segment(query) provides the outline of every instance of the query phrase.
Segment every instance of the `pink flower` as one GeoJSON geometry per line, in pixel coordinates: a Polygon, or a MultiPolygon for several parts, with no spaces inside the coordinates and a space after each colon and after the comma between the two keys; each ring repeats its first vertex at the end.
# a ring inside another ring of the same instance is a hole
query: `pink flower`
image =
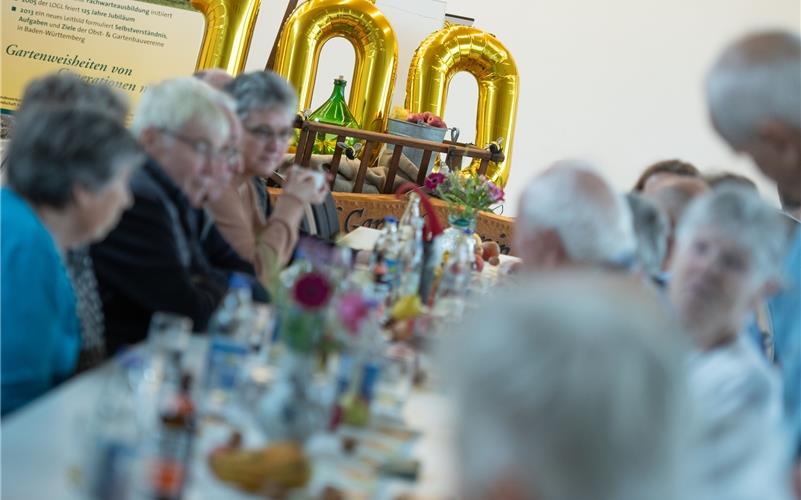
{"type": "Polygon", "coordinates": [[[425,180],[424,187],[432,191],[436,190],[439,186],[445,182],[446,178],[446,174],[436,172],[429,174],[425,180]]]}
{"type": "Polygon", "coordinates": [[[487,184],[489,195],[494,203],[498,203],[504,201],[505,194],[502,188],[501,188],[492,182],[488,180],[487,184]]]}
{"type": "Polygon", "coordinates": [[[354,292],[343,294],[339,302],[338,309],[338,314],[340,319],[343,324],[352,335],[357,335],[363,322],[369,315],[374,303],[363,298],[361,294],[354,292]]]}
{"type": "Polygon", "coordinates": [[[332,286],[325,276],[316,272],[310,272],[303,275],[295,282],[292,294],[295,301],[303,308],[312,310],[321,308],[327,304],[332,294],[332,286]]]}

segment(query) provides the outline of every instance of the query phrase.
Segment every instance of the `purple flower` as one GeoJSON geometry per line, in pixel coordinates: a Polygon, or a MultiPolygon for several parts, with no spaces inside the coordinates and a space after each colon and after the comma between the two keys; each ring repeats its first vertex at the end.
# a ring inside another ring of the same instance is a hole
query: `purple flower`
{"type": "Polygon", "coordinates": [[[488,192],[491,199],[494,203],[498,203],[504,201],[505,194],[502,188],[501,188],[489,180],[487,183],[488,192]]]}
{"type": "Polygon", "coordinates": [[[436,190],[440,185],[444,183],[446,179],[446,175],[442,173],[430,173],[425,180],[424,187],[432,191],[436,190]]]}
{"type": "Polygon", "coordinates": [[[326,305],[330,298],[332,293],[332,286],[325,276],[316,272],[309,272],[300,277],[295,283],[292,292],[294,300],[305,309],[313,310],[318,309],[326,305]]]}
{"type": "Polygon", "coordinates": [[[339,301],[338,310],[339,317],[342,323],[352,335],[357,335],[363,322],[369,315],[374,303],[365,299],[360,293],[351,292],[343,295],[339,301]]]}

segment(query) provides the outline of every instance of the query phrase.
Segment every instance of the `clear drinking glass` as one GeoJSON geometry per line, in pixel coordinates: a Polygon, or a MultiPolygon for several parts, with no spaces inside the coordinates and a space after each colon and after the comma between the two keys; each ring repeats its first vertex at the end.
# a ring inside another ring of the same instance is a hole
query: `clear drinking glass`
{"type": "Polygon", "coordinates": [[[410,394],[416,365],[416,354],[414,350],[408,347],[399,344],[391,347],[382,357],[380,374],[376,388],[375,412],[390,417],[399,417],[404,405],[410,394]]]}
{"type": "Polygon", "coordinates": [[[263,359],[266,361],[269,350],[272,340],[276,319],[275,311],[272,306],[265,304],[254,304],[252,309],[253,315],[253,327],[249,341],[252,352],[258,354],[259,359],[263,359]]]}
{"type": "Polygon", "coordinates": [[[165,312],[156,312],[152,316],[148,334],[147,345],[149,359],[145,377],[149,383],[159,384],[163,378],[165,366],[173,353],[183,353],[189,344],[192,328],[192,320],[184,316],[165,312]]]}

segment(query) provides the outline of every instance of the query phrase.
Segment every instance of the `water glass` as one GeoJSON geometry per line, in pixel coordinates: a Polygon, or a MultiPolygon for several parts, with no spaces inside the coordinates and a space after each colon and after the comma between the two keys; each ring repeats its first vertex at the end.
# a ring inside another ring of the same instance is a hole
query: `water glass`
{"type": "Polygon", "coordinates": [[[162,381],[166,365],[174,354],[180,354],[184,352],[189,344],[192,328],[192,322],[189,318],[176,314],[164,312],[155,312],[152,317],[148,334],[147,345],[149,353],[149,362],[145,377],[151,383],[158,384],[162,381]]]}
{"type": "Polygon", "coordinates": [[[381,370],[376,389],[375,412],[381,414],[387,414],[387,416],[398,416],[411,391],[416,365],[416,354],[414,349],[398,344],[391,347],[381,360],[381,370]]]}

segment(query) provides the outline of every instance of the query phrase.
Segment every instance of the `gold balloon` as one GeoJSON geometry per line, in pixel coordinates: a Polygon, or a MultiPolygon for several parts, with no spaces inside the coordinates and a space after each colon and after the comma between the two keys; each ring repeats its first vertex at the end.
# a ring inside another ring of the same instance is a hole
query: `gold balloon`
{"type": "Polygon", "coordinates": [[[191,5],[203,13],[206,20],[206,25],[201,48],[197,63],[196,69],[221,68],[233,75],[237,75],[244,69],[261,0],[191,0],[191,5]]]}
{"type": "MultiPolygon", "coordinates": [[[[441,116],[445,109],[449,84],[455,73],[466,71],[475,77],[479,86],[476,126],[476,144],[482,147],[503,137],[504,162],[490,163],[486,176],[501,186],[505,186],[509,175],[519,93],[519,74],[513,57],[505,47],[495,36],[473,27],[458,25],[449,25],[429,35],[415,51],[411,62],[407,84],[405,106],[413,113],[428,111],[441,116]]],[[[469,169],[474,172],[478,170],[478,162],[474,162],[469,169]]]]}
{"type": "Polygon", "coordinates": [[[398,49],[396,35],[384,14],[369,0],[308,0],[297,8],[288,19],[283,29],[279,40],[274,71],[283,76],[295,87],[299,96],[299,110],[310,108],[321,49],[326,42],[335,37],[345,38],[353,45],[356,55],[348,108],[364,129],[381,132],[385,130],[397,68],[398,49]]]}

